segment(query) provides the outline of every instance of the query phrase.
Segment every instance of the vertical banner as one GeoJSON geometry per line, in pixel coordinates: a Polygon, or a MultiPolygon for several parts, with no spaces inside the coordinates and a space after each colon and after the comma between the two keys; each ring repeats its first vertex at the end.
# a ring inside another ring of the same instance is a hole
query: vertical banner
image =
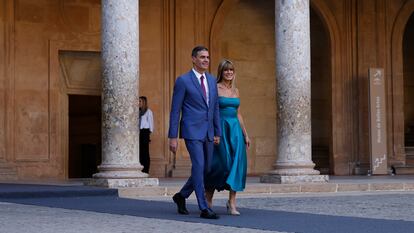
{"type": "Polygon", "coordinates": [[[385,105],[386,101],[385,96],[385,89],[384,70],[379,68],[369,68],[369,105],[370,113],[369,111],[370,119],[370,148],[371,170],[372,175],[388,174],[387,163],[387,146],[386,123],[386,112],[385,105]]]}

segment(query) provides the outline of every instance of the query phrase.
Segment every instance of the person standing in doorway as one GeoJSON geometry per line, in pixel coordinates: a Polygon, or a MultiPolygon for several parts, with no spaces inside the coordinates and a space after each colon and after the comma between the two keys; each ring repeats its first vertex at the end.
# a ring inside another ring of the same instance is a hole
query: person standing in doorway
{"type": "Polygon", "coordinates": [[[178,144],[177,137],[183,138],[192,163],[191,174],[187,181],[180,191],[173,196],[173,201],[176,203],[179,214],[189,215],[185,202],[194,190],[195,192],[199,208],[201,211],[200,218],[215,219],[220,217],[208,207],[205,197],[204,182],[204,177],[210,168],[214,144],[219,144],[221,135],[218,100],[218,96],[216,80],[212,75],[207,72],[210,63],[210,59],[208,49],[203,46],[197,46],[192,51],[191,55],[193,67],[190,71],[178,77],[175,82],[172,99],[169,131],[168,135],[170,152],[176,153],[178,144]]]}
{"type": "Polygon", "coordinates": [[[149,173],[150,163],[149,145],[151,140],[150,139],[150,135],[153,131],[154,127],[153,119],[153,115],[152,111],[148,108],[148,104],[147,97],[145,96],[140,96],[139,99],[139,126],[140,132],[139,136],[140,150],[140,162],[144,167],[142,171],[142,172],[147,173],[149,173]]]}

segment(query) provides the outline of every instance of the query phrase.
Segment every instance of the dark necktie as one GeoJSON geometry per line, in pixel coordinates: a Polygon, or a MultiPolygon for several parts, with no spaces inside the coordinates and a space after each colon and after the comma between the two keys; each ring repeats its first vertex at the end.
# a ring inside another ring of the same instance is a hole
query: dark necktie
{"type": "Polygon", "coordinates": [[[202,83],[200,83],[203,94],[206,100],[207,98],[206,93],[206,89],[204,83],[204,77],[203,74],[200,78],[200,82],[202,83]]]}

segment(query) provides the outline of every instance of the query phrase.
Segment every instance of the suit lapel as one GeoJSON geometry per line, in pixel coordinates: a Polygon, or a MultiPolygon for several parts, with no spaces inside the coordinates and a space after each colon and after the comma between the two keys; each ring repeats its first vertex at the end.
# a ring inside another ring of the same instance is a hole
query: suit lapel
{"type": "MultiPolygon", "coordinates": [[[[206,104],[207,106],[207,104],[206,100],[207,101],[204,96],[203,92],[202,92],[200,84],[196,76],[192,70],[190,71],[191,77],[191,79],[195,87],[198,91],[201,96],[206,104]]],[[[209,87],[209,91],[210,89],[210,83],[208,83],[209,87]]],[[[206,76],[205,78],[207,78],[206,76]]]]}

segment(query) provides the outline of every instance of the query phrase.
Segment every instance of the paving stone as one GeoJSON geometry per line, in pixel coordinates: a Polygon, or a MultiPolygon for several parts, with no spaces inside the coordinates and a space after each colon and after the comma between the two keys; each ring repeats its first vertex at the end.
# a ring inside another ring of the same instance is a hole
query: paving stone
{"type": "Polygon", "coordinates": [[[382,191],[386,190],[395,191],[400,191],[404,190],[404,184],[402,183],[372,183],[374,184],[370,184],[370,190],[373,191],[382,191]]]}
{"type": "Polygon", "coordinates": [[[302,184],[301,187],[301,192],[336,192],[336,185],[334,184],[302,184]]]}
{"type": "Polygon", "coordinates": [[[367,184],[338,184],[337,188],[337,192],[344,192],[361,191],[369,191],[369,185],[367,184]]]}

